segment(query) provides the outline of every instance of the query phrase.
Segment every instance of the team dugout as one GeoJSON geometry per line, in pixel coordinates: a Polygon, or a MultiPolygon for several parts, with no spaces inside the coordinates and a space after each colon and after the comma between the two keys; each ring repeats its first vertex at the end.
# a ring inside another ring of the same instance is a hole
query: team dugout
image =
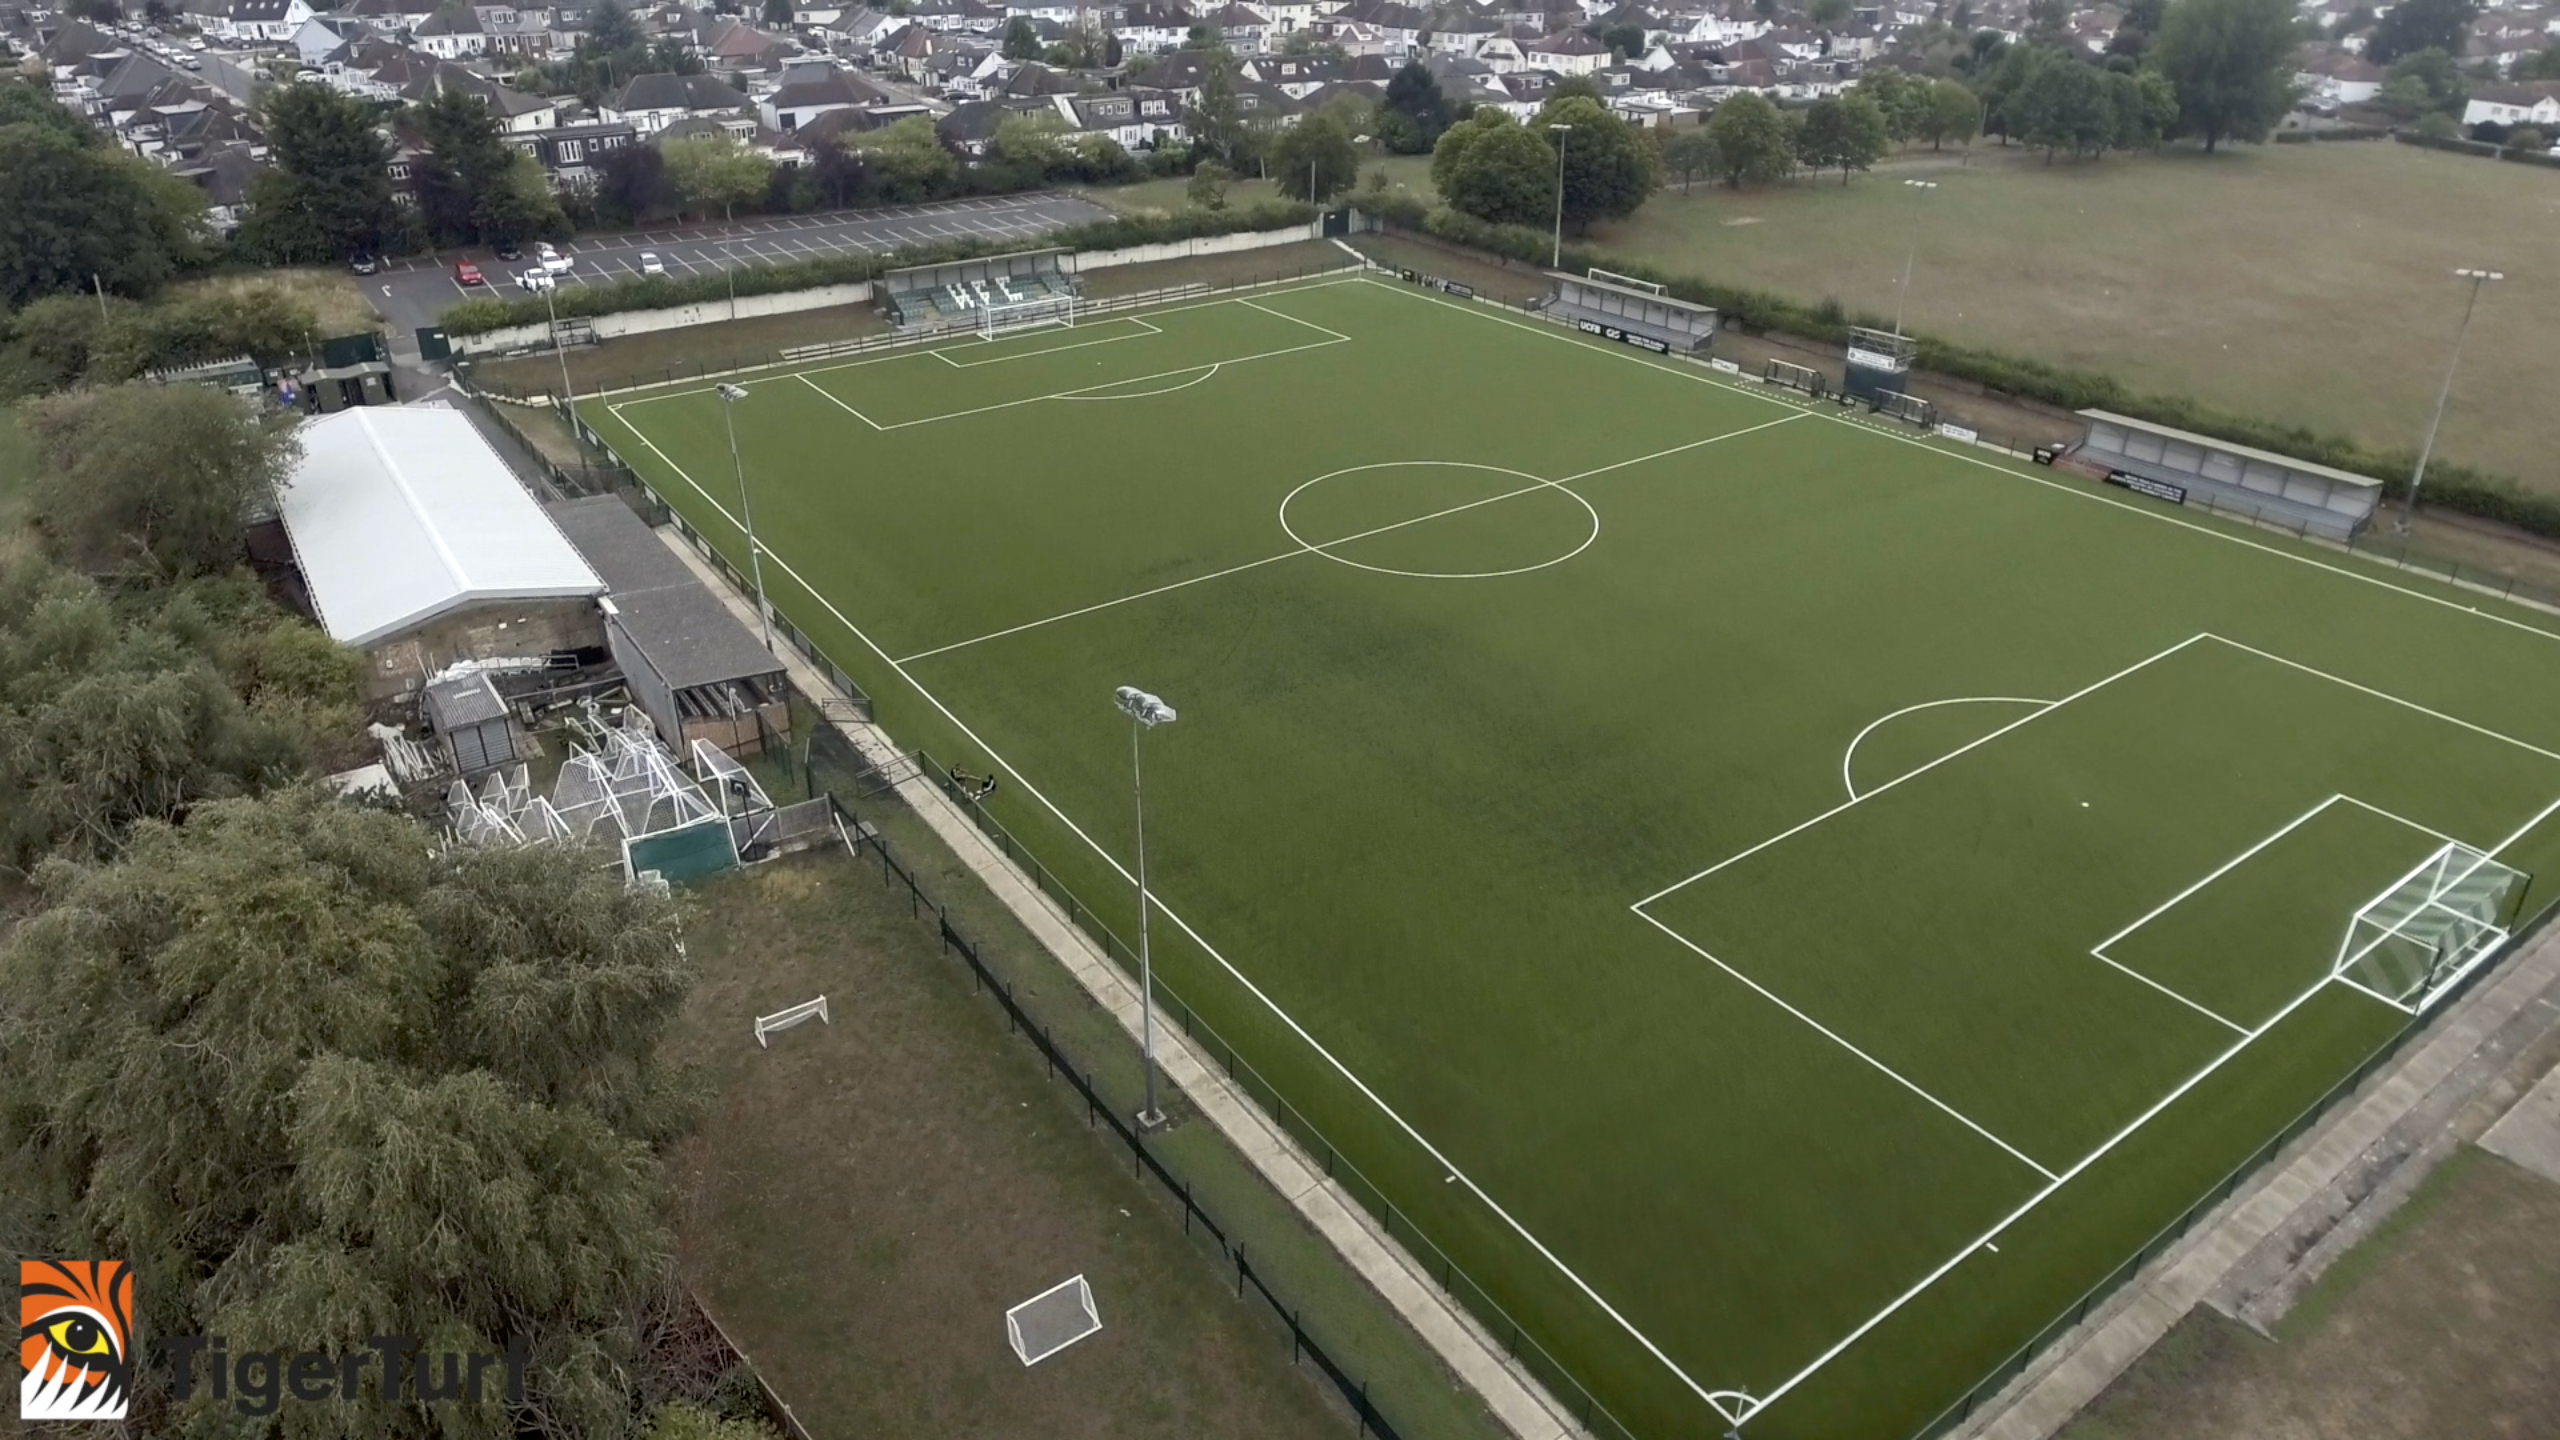
{"type": "Polygon", "coordinates": [[[2343,542],[2361,532],[2376,510],[2384,488],[2380,480],[2092,408],[2078,413],[2091,427],[2075,457],[2107,470],[2109,481],[2176,503],[2199,503],[2343,542]]]}

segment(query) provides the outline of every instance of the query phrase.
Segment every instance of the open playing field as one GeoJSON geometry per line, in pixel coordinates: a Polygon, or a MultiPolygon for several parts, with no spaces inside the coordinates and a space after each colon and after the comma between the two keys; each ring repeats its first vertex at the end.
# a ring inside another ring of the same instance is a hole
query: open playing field
{"type": "MultiPolygon", "coordinates": [[[[1634,1435],[1899,1438],[1922,1425],[2390,1038],[2410,1017],[2331,974],[2353,914],[2454,838],[2534,873],[2559,861],[2560,622],[2035,470],[1799,408],[1712,374],[1377,279],[1264,291],[1051,330],[746,377],[737,430],[775,603],[870,691],[893,734],[1003,782],[990,804],[1125,935],[1134,925],[1129,723],[1109,699],[1122,683],[1159,691],[1181,716],[1145,739],[1157,972],[1634,1435]]],[[[692,524],[747,569],[720,400],[683,386],[587,401],[589,418],[692,524]]]]}

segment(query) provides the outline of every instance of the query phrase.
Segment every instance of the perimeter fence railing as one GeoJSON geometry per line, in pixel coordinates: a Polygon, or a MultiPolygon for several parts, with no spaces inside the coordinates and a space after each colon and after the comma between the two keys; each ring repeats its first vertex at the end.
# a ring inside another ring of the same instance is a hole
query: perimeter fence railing
{"type": "MultiPolygon", "coordinates": [[[[789,346],[725,342],[708,335],[690,337],[684,357],[623,361],[614,358],[612,337],[596,344],[570,343],[574,400],[696,380],[707,380],[768,369],[864,356],[975,335],[978,327],[966,319],[789,346]]],[[[1361,268],[1344,255],[1338,263],[1277,266],[1223,282],[1202,281],[1119,294],[1088,296],[1078,303],[1078,323],[1191,298],[1280,286],[1361,268]]],[[[474,389],[515,401],[557,404],[559,391],[553,345],[541,345],[462,361],[474,389]],[[540,360],[523,378],[491,367],[536,357],[540,360]]]]}
{"type": "Polygon", "coordinates": [[[1050,1079],[1066,1081],[1084,1103],[1089,1129],[1108,1129],[1114,1142],[1127,1149],[1134,1177],[1151,1177],[1181,1209],[1185,1234],[1209,1249],[1232,1274],[1239,1299],[1254,1298],[1289,1333],[1293,1362],[1311,1360],[1357,1419],[1359,1435],[1399,1440],[1399,1432],[1372,1397],[1370,1383],[1362,1379],[1309,1328],[1303,1310],[1283,1299],[1269,1274],[1257,1268],[1242,1238],[1209,1211],[1173,1162],[1122,1116],[1122,1108],[1105,1095],[1095,1073],[1059,1042],[1052,1027],[1038,1019],[1017,997],[1015,981],[999,974],[876,828],[864,823],[856,807],[819,782],[849,779],[849,789],[873,796],[894,795],[894,786],[839,738],[839,752],[825,760],[815,758],[819,737],[836,733],[822,726],[812,737],[812,758],[803,770],[814,793],[823,794],[835,813],[854,861],[876,863],[883,885],[906,892],[913,917],[936,930],[943,955],[958,957],[969,968],[975,992],[991,997],[1007,1017],[1009,1031],[1027,1040],[1043,1057],[1050,1079]]]}
{"type": "MultiPolygon", "coordinates": [[[[1428,1277],[1472,1315],[1485,1332],[1598,1440],[1635,1440],[1632,1432],[1436,1244],[1293,1103],[1157,973],[1151,990],[1159,1013],[1171,1019],[1204,1058],[1216,1062],[1234,1088],[1261,1109],[1311,1157],[1325,1176],[1412,1256],[1428,1277]]],[[[974,796],[953,780],[951,771],[921,749],[914,753],[919,767],[1044,894],[1135,983],[1142,970],[1135,950],[974,796]]]]}
{"type": "Polygon", "coordinates": [[[2355,1069],[2305,1109],[2134,1253],[2052,1318],[2028,1341],[2011,1352],[1955,1401],[1911,1433],[1910,1440],[1935,1440],[1960,1426],[2027,1370],[2044,1351],[2085,1321],[2120,1290],[2258,1176],[2291,1145],[2324,1122],[2379,1072],[2397,1060],[2412,1038],[2428,1032],[2423,1015],[2439,1015],[2547,928],[2560,907],[2547,905],[2510,941],[2498,964],[2481,966],[2447,987],[2442,998],[2401,1027],[2355,1069]]]}

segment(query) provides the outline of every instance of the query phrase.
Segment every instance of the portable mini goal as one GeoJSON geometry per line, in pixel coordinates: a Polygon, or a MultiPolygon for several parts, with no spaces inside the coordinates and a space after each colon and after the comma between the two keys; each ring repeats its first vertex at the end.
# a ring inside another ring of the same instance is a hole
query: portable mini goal
{"type": "Polygon", "coordinates": [[[2462,977],[2496,954],[2511,936],[2507,926],[2531,877],[2459,842],[2449,842],[2354,914],[2333,969],[2335,978],[2412,1014],[2424,1009],[2462,977]]]}
{"type": "Polygon", "coordinates": [[[1102,1328],[1090,1286],[1083,1275],[1079,1274],[1007,1310],[1005,1318],[1009,1343],[1026,1368],[1033,1365],[1098,1332],[1102,1328]]]}

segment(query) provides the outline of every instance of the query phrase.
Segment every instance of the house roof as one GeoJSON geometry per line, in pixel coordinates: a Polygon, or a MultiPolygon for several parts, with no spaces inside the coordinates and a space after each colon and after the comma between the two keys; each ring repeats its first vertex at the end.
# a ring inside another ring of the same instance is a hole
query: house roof
{"type": "Polygon", "coordinates": [[[598,495],[555,502],[547,507],[550,517],[605,584],[618,624],[663,682],[676,689],[768,674],[782,667],[749,630],[617,495],[598,495]]]}
{"type": "Polygon", "coordinates": [[[331,638],[350,646],[369,646],[474,603],[595,595],[603,584],[462,412],[437,406],[354,407],[304,423],[297,432],[303,450],[282,496],[282,515],[315,608],[331,638]]]}
{"type": "Polygon", "coordinates": [[[678,109],[693,111],[741,109],[751,103],[744,93],[708,74],[682,75],[662,72],[637,76],[606,102],[610,108],[619,111],[678,109]]]}

